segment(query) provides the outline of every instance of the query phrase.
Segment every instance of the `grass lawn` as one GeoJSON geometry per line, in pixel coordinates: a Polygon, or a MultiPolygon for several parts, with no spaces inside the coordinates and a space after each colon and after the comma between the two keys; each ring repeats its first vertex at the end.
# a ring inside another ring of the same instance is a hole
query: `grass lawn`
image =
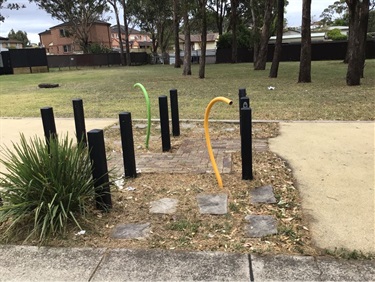
{"type": "Polygon", "coordinates": [[[52,106],[56,117],[73,117],[72,98],[83,98],[86,117],[98,118],[103,117],[117,118],[119,111],[131,111],[133,119],[146,117],[146,110],[144,96],[139,88],[132,88],[138,82],[143,84],[150,95],[152,118],[159,118],[158,95],[169,95],[169,89],[176,88],[179,94],[180,119],[203,119],[205,109],[210,100],[217,96],[224,96],[234,100],[234,105],[230,107],[221,103],[214,106],[209,118],[218,119],[238,119],[238,88],[246,88],[251,101],[254,119],[279,120],[374,120],[375,82],[375,60],[366,60],[365,77],[360,86],[352,87],[346,86],[345,78],[347,66],[340,61],[324,61],[312,62],[312,83],[297,83],[300,62],[281,62],[279,70],[279,77],[275,79],[268,78],[270,63],[265,71],[254,71],[251,64],[232,64],[206,65],[206,79],[198,79],[198,65],[193,65],[193,75],[188,77],[181,76],[182,69],[176,69],[171,66],[160,65],[129,67],[107,67],[61,71],[54,69],[48,73],[36,74],[6,75],[0,77],[0,117],[39,117],[41,107],[52,106]],[[52,89],[38,89],[38,83],[59,83],[60,87],[52,89]],[[268,90],[268,86],[274,86],[276,90],[268,90]]]}

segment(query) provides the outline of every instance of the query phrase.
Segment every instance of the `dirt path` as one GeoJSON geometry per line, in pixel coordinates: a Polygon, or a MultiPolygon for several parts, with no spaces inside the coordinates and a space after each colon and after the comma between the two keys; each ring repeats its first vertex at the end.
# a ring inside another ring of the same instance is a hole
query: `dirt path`
{"type": "Polygon", "coordinates": [[[270,149],[287,160],[293,168],[293,172],[298,182],[298,186],[302,196],[304,212],[310,217],[310,226],[313,238],[318,247],[331,249],[344,247],[350,250],[360,250],[364,252],[375,252],[375,213],[374,204],[375,200],[374,189],[374,123],[339,123],[316,122],[312,123],[281,123],[281,134],[276,138],[270,140],[270,149]]]}

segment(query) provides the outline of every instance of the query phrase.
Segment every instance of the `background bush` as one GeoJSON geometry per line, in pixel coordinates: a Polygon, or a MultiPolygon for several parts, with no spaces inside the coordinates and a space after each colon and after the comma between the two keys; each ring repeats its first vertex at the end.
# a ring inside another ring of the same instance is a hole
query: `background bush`
{"type": "Polygon", "coordinates": [[[28,227],[26,240],[35,235],[41,243],[49,236],[65,233],[68,224],[72,223],[81,229],[79,222],[80,216],[84,215],[87,209],[87,204],[91,202],[94,196],[94,192],[92,176],[92,168],[87,148],[81,144],[75,145],[67,137],[61,140],[57,139],[51,139],[49,148],[44,140],[36,137],[30,140],[29,144],[22,134],[20,144],[13,144],[13,149],[4,148],[0,161],[8,171],[0,174],[0,197],[4,201],[0,209],[0,223],[5,222],[9,224],[6,232],[8,236],[17,226],[28,227]]]}
{"type": "Polygon", "coordinates": [[[337,29],[333,29],[327,32],[327,36],[329,39],[336,40],[347,40],[347,35],[342,34],[340,30],[340,29],[335,28],[337,29]]]}
{"type": "MultiPolygon", "coordinates": [[[[242,25],[239,28],[237,38],[238,43],[237,41],[238,48],[251,48],[249,47],[253,45],[254,38],[249,29],[242,25]]],[[[217,42],[217,48],[220,49],[227,49],[231,48],[232,44],[232,34],[233,33],[229,32],[227,33],[223,33],[219,38],[217,42]]]]}

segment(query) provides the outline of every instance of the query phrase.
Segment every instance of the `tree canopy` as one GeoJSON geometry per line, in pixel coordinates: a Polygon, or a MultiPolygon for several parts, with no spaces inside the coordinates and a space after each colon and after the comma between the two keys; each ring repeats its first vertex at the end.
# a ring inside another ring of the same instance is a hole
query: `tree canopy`
{"type": "Polygon", "coordinates": [[[7,0],[0,0],[0,22],[4,22],[5,18],[1,13],[1,10],[4,9],[9,9],[13,10],[13,9],[17,10],[21,8],[25,8],[25,6],[24,4],[16,3],[7,3],[6,5],[7,0]]]}
{"type": "Polygon", "coordinates": [[[25,47],[30,45],[30,42],[27,36],[27,33],[24,31],[19,30],[16,32],[12,29],[8,34],[8,38],[11,39],[17,40],[22,42],[24,48],[25,47]]]}
{"type": "MultiPolygon", "coordinates": [[[[339,26],[348,26],[349,24],[349,11],[348,6],[346,0],[338,0],[336,1],[335,1],[326,8],[325,8],[320,16],[323,23],[325,25],[332,26],[330,25],[339,26]]],[[[369,11],[374,11],[375,7],[375,0],[370,0],[369,3],[369,11]]],[[[370,16],[369,22],[374,21],[370,16]]]]}

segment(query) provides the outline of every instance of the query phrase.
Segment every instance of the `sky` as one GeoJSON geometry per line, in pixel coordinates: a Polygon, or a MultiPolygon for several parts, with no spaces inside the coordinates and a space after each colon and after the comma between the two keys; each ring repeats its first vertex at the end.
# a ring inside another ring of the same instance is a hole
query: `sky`
{"type": "MultiPolygon", "coordinates": [[[[51,16],[44,11],[40,9],[33,3],[31,3],[27,0],[8,0],[7,3],[23,3],[27,7],[19,10],[12,10],[2,9],[1,13],[5,18],[4,24],[0,22],[0,36],[6,37],[12,28],[16,33],[19,30],[27,32],[28,38],[32,43],[39,43],[39,35],[37,35],[53,26],[60,24],[61,22],[51,18],[51,16]]],[[[288,26],[300,26],[302,17],[302,0],[289,0],[289,4],[286,9],[286,14],[285,16],[288,22],[288,26]]],[[[334,0],[312,0],[311,9],[311,16],[313,21],[318,20],[320,15],[324,9],[334,2],[334,0]]],[[[112,25],[116,23],[113,14],[109,21],[112,25]]]]}

